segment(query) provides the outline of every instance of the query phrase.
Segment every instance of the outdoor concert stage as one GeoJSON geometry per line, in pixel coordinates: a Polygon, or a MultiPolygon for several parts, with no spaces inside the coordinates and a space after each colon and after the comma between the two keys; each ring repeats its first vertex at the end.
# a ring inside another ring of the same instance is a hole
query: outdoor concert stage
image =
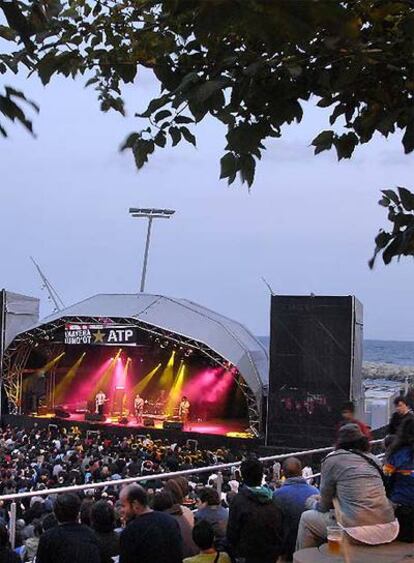
{"type": "Polygon", "coordinates": [[[67,425],[116,430],[116,432],[155,433],[160,437],[170,433],[197,437],[206,436],[249,440],[263,436],[263,407],[268,375],[267,354],[261,343],[240,324],[191,302],[144,294],[134,295],[98,295],[48,317],[33,327],[16,335],[7,348],[4,359],[5,373],[3,380],[9,403],[9,412],[21,419],[48,423],[52,420],[67,425]],[[137,419],[139,399],[142,418],[137,419]]]}
{"type": "Polygon", "coordinates": [[[128,425],[120,424],[116,421],[95,422],[85,421],[83,416],[74,415],[69,418],[62,418],[51,416],[17,415],[10,414],[3,417],[3,422],[14,427],[29,429],[36,425],[42,428],[47,428],[50,424],[69,429],[75,426],[84,432],[91,431],[99,431],[104,436],[109,437],[113,436],[122,437],[132,435],[143,437],[149,436],[154,440],[166,440],[170,443],[182,444],[189,440],[196,440],[200,446],[213,448],[224,447],[245,449],[257,451],[263,446],[263,439],[255,438],[245,432],[238,432],[239,426],[237,421],[228,423],[220,421],[194,425],[189,426],[185,431],[173,429],[164,429],[159,425],[152,427],[146,427],[138,426],[132,422],[128,425]]]}

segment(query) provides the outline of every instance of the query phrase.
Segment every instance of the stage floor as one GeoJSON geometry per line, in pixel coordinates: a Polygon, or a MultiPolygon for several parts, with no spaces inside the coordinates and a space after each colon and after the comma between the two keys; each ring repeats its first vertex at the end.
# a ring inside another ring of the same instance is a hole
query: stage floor
{"type": "MultiPolygon", "coordinates": [[[[183,428],[182,432],[216,435],[238,438],[252,438],[252,435],[246,431],[246,424],[239,420],[233,420],[213,419],[213,420],[197,422],[192,420],[183,428]]],[[[154,427],[148,427],[137,424],[135,418],[130,419],[127,424],[120,424],[117,417],[107,417],[105,421],[93,421],[93,425],[108,426],[114,426],[124,428],[130,428],[136,430],[142,430],[143,434],[147,430],[154,429],[159,430],[163,430],[163,420],[154,417],[154,427]]],[[[62,420],[75,423],[78,422],[85,422],[85,415],[72,413],[70,417],[62,418],[62,420]]],[[[55,414],[39,416],[34,414],[34,418],[55,418],[55,414]]]]}

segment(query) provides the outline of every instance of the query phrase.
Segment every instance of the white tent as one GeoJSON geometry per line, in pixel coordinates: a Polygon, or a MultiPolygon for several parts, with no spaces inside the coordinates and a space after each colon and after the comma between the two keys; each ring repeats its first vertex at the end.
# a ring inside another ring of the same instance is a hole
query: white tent
{"type": "Polygon", "coordinates": [[[236,366],[260,404],[263,394],[267,392],[268,382],[268,356],[267,351],[260,341],[241,324],[200,305],[187,300],[147,294],[98,294],[43,319],[37,326],[44,325],[61,319],[104,318],[118,319],[127,318],[139,321],[193,340],[205,345],[225,360],[236,366]]]}

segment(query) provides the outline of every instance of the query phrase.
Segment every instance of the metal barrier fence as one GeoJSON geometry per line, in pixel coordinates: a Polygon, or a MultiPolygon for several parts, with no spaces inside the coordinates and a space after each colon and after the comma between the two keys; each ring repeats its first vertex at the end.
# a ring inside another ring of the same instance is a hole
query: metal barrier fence
{"type": "MultiPolygon", "coordinates": [[[[212,473],[217,472],[218,476],[217,485],[219,492],[221,492],[222,478],[221,471],[241,466],[242,461],[220,464],[194,469],[185,470],[174,472],[162,473],[162,472],[144,476],[113,480],[113,479],[97,483],[88,483],[88,484],[54,488],[14,494],[0,495],[0,501],[12,501],[10,508],[10,517],[9,526],[10,542],[13,550],[15,546],[17,508],[16,501],[23,499],[34,497],[54,495],[64,493],[74,493],[90,489],[97,489],[111,487],[117,487],[134,483],[146,482],[154,480],[163,479],[163,480],[180,476],[188,476],[206,473],[212,473]]],[[[290,457],[300,457],[326,453],[334,450],[334,447],[328,447],[274,455],[258,458],[262,462],[281,461],[290,457]]],[[[384,440],[380,439],[369,442],[372,445],[382,445],[384,440]]],[[[320,473],[315,473],[307,478],[315,478],[320,476],[320,473]]]]}

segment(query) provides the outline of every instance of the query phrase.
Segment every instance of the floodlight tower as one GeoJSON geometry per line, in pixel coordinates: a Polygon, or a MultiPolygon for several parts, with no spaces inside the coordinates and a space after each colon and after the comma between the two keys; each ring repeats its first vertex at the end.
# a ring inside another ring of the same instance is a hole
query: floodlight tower
{"type": "Polygon", "coordinates": [[[151,234],[152,222],[155,219],[169,219],[175,214],[175,210],[166,209],[144,208],[130,208],[129,211],[130,215],[135,218],[148,218],[148,224],[146,242],[144,257],[141,280],[140,292],[144,292],[145,286],[147,267],[151,234]]]}

